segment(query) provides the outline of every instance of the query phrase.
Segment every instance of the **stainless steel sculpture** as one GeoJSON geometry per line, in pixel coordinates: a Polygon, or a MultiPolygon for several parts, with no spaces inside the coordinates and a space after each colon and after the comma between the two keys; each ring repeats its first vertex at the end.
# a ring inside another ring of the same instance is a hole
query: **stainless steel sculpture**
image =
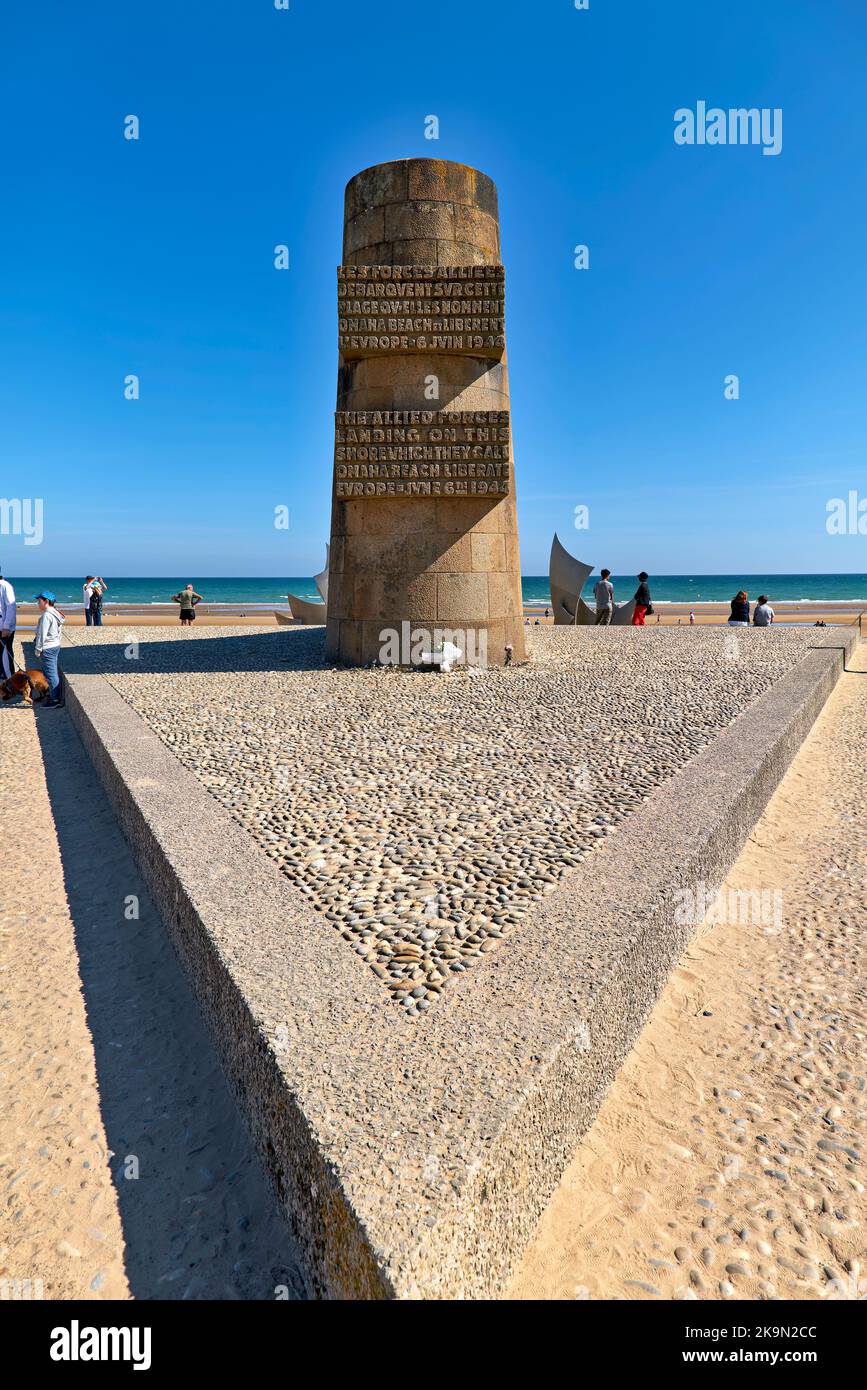
{"type": "Polygon", "coordinates": [[[326,565],[323,571],[315,576],[314,581],[323,601],[327,606],[328,598],[328,588],[330,557],[330,545],[326,543],[326,565]]]}
{"type": "MultiPolygon", "coordinates": [[[[330,562],[330,546],[326,545],[326,567],[313,578],[322,599],[322,604],[301,599],[290,592],[287,596],[293,619],[305,625],[318,625],[325,624],[327,613],[329,566],[330,562]]],[[[285,615],[276,612],[278,621],[286,621],[285,615]]]]}
{"type": "MultiPolygon", "coordinates": [[[[549,565],[549,581],[555,625],[594,625],[596,618],[596,612],[580,597],[594,566],[579,561],[566,550],[555,533],[552,544],[549,565]]],[[[615,604],[611,621],[612,625],[631,625],[635,604],[633,598],[621,604],[615,604]]]]}
{"type": "Polygon", "coordinates": [[[550,588],[555,625],[573,625],[577,623],[593,622],[595,618],[580,596],[593,567],[577,560],[562,546],[556,533],[552,543],[549,565],[550,588]]]}

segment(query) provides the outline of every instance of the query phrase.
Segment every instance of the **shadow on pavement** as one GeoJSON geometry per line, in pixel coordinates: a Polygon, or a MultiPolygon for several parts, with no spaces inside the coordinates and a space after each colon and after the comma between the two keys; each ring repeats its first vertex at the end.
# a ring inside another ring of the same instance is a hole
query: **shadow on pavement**
{"type": "Polygon", "coordinates": [[[305,1296],[290,1237],[218,1062],[190,988],[90,761],[64,710],[42,710],[36,718],[76,941],[88,1023],[93,1041],[101,1107],[124,1234],[126,1271],[133,1297],[144,1299],[274,1299],[283,1285],[292,1299],[305,1296]]]}
{"type": "Polygon", "coordinates": [[[187,633],[174,639],[152,640],[147,626],[138,629],[131,623],[128,629],[99,629],[112,634],[112,641],[76,646],[76,635],[70,633],[62,652],[61,664],[69,674],[162,673],[166,674],[225,671],[254,672],[281,670],[312,670],[326,667],[324,655],[324,628],[280,629],[235,636],[225,635],[217,629],[208,629],[208,637],[197,637],[187,633]]]}

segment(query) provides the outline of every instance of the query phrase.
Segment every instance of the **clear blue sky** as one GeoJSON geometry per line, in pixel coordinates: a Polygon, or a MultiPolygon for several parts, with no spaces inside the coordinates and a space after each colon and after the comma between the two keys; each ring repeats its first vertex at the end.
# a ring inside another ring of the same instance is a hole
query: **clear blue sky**
{"type": "Polygon", "coordinates": [[[544,573],[553,529],[587,559],[623,572],[867,571],[867,538],[826,534],[825,501],[855,488],[865,497],[867,14],[861,0],[732,0],[724,5],[595,0],[581,13],[570,0],[438,0],[437,4],[292,0],[284,13],[269,0],[51,3],[5,8],[0,56],[0,137],[4,193],[0,235],[0,495],[45,498],[43,546],[0,535],[6,574],[309,574],[320,567],[327,537],[336,363],[335,267],[340,260],[343,185],[354,172],[379,161],[415,155],[458,159],[488,172],[499,185],[523,572],[544,573]],[[783,108],[783,153],[767,158],[758,147],[677,147],[673,112],[697,104],[783,108]],[[123,139],[123,118],[133,112],[142,122],[138,143],[123,139]],[[288,243],[291,270],[273,269],[273,246],[288,243]],[[123,378],[138,373],[142,399],[124,401],[123,378]],[[590,245],[590,271],[573,269],[575,244],[590,245]],[[274,530],[273,508],[290,505],[290,531],[274,530]],[[590,507],[590,531],[573,530],[574,507],[590,507]],[[726,374],[739,374],[741,399],[724,399],[726,374]],[[426,115],[439,116],[440,140],[424,139],[426,115]]]}

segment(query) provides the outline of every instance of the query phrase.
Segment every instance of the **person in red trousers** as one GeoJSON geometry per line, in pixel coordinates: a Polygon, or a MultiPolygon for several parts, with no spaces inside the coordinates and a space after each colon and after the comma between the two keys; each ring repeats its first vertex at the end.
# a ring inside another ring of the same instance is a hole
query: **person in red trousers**
{"type": "Polygon", "coordinates": [[[645,617],[648,612],[653,612],[650,592],[647,581],[649,577],[647,573],[643,571],[638,574],[639,586],[635,595],[635,607],[632,620],[632,626],[645,626],[645,617]]]}

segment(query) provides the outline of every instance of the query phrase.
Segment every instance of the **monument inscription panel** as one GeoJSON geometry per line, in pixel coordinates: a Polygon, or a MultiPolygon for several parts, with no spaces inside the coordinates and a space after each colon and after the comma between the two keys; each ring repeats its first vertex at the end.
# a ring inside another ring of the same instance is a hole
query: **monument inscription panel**
{"type": "Polygon", "coordinates": [[[505,273],[502,265],[444,267],[442,266],[339,266],[338,275],[339,347],[345,359],[397,352],[448,352],[501,357],[505,346],[505,273]]]}
{"type": "Polygon", "coordinates": [[[335,493],[339,498],[411,496],[502,496],[508,493],[510,478],[510,411],[466,411],[384,410],[380,411],[339,411],[335,413],[335,493]]]}

